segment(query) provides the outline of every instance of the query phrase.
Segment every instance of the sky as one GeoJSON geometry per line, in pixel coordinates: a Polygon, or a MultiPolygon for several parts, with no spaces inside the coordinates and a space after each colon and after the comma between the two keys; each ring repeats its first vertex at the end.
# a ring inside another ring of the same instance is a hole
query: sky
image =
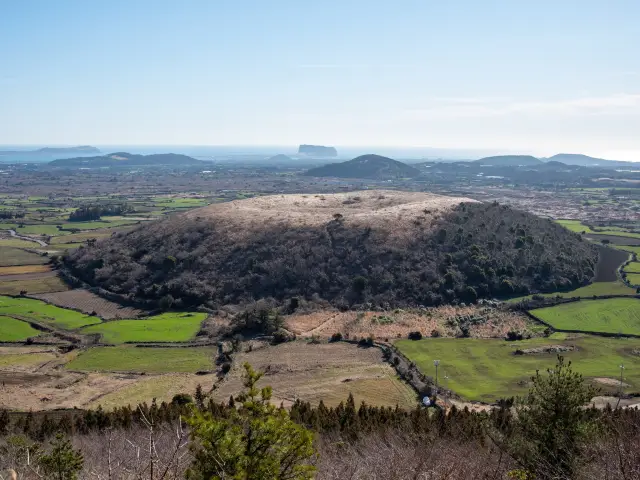
{"type": "Polygon", "coordinates": [[[300,143],[352,146],[422,146],[463,149],[499,149],[544,155],[562,152],[588,154],[622,160],[640,160],[640,0],[501,0],[388,0],[177,0],[27,0],[0,0],[0,144],[59,145],[296,145],[300,143]]]}

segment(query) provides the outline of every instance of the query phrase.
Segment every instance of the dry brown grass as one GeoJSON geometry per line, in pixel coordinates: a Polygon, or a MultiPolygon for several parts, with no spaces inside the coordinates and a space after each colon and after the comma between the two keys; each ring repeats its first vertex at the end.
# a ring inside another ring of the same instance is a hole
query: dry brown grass
{"type": "Polygon", "coordinates": [[[48,265],[21,265],[19,266],[8,266],[0,267],[0,276],[7,275],[11,275],[33,273],[42,273],[51,271],[51,267],[48,265]]]}
{"type": "Polygon", "coordinates": [[[333,334],[339,332],[353,339],[357,339],[371,335],[378,339],[406,338],[409,332],[418,331],[428,336],[436,329],[442,336],[454,337],[459,334],[459,329],[448,324],[448,320],[461,316],[481,316],[487,320],[483,323],[471,326],[471,336],[479,338],[503,338],[510,329],[521,331],[526,329],[529,320],[523,315],[515,312],[480,306],[442,306],[412,311],[399,310],[387,312],[338,312],[330,310],[289,316],[285,318],[286,328],[300,336],[308,337],[316,335],[322,338],[328,338],[333,334]]]}
{"type": "Polygon", "coordinates": [[[75,289],[70,291],[32,295],[33,297],[61,307],[76,309],[88,314],[95,311],[97,315],[104,319],[125,318],[135,318],[144,313],[143,311],[130,307],[123,306],[105,299],[89,291],[82,289],[75,289]]]}
{"type": "Polygon", "coordinates": [[[253,351],[238,354],[227,380],[214,392],[214,397],[220,400],[225,400],[242,389],[243,362],[248,362],[255,368],[266,372],[260,385],[272,385],[274,402],[288,405],[299,398],[317,405],[321,399],[326,405],[336,405],[347,398],[349,393],[353,394],[357,403],[363,400],[372,405],[394,406],[398,403],[401,407],[410,408],[416,405],[415,394],[408,386],[396,378],[395,372],[391,366],[383,362],[380,350],[376,348],[363,349],[347,343],[313,344],[297,341],[269,347],[255,347],[253,351]]]}
{"type": "Polygon", "coordinates": [[[69,290],[69,286],[62,281],[55,272],[49,272],[17,275],[0,277],[0,295],[16,295],[25,290],[29,293],[40,293],[57,292],[69,290]]]}
{"type": "Polygon", "coordinates": [[[105,408],[148,402],[155,398],[159,401],[170,401],[176,393],[193,393],[200,382],[207,389],[215,382],[214,375],[177,374],[145,375],[106,373],[89,373],[69,372],[61,367],[78,355],[77,351],[65,353],[54,347],[0,347],[0,408],[27,410],[48,410],[62,408],[97,408],[101,403],[105,408]]]}
{"type": "MultiPolygon", "coordinates": [[[[413,407],[416,401],[413,391],[397,378],[391,366],[383,362],[380,350],[376,348],[362,349],[350,344],[308,344],[304,342],[293,342],[276,346],[255,342],[254,351],[237,354],[230,374],[212,394],[221,401],[242,391],[242,364],[249,361],[255,369],[267,371],[260,384],[273,386],[273,403],[289,405],[297,398],[316,404],[321,400],[330,405],[337,405],[352,393],[358,403],[363,400],[374,405],[413,407]]],[[[4,380],[6,384],[0,391],[0,408],[18,408],[22,410],[47,410],[61,408],[96,408],[99,404],[106,408],[148,402],[155,398],[159,401],[170,401],[176,393],[193,393],[199,383],[207,391],[215,384],[216,378],[214,374],[202,375],[173,373],[153,375],[69,372],[60,367],[76,356],[77,352],[61,353],[55,347],[37,348],[16,348],[0,350],[0,381],[4,380]]]]}
{"type": "Polygon", "coordinates": [[[476,202],[468,198],[443,196],[428,193],[379,190],[345,193],[318,195],[313,194],[277,195],[263,196],[211,205],[189,211],[182,215],[183,220],[199,218],[214,218],[219,222],[237,230],[238,234],[245,234],[250,231],[261,230],[266,226],[305,227],[322,225],[334,219],[334,215],[342,214],[344,223],[371,227],[401,237],[409,231],[406,227],[419,218],[422,223],[428,225],[435,216],[462,202],[476,202]]]}

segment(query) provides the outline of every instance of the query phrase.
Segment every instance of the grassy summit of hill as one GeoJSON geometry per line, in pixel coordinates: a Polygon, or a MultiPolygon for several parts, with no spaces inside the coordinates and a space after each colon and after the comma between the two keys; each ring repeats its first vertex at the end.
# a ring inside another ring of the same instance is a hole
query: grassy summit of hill
{"type": "Polygon", "coordinates": [[[414,177],[420,175],[420,171],[415,168],[387,157],[373,154],[367,154],[342,163],[335,163],[312,169],[306,172],[307,176],[324,177],[353,178],[380,179],[388,179],[410,177],[414,177]]]}
{"type": "Polygon", "coordinates": [[[211,205],[142,226],[69,253],[64,260],[67,269],[87,283],[155,305],[174,299],[179,306],[242,304],[264,297],[287,303],[293,296],[346,308],[366,304],[393,307],[472,301],[479,297],[511,296],[536,290],[551,291],[581,287],[592,279],[597,261],[597,247],[554,222],[493,203],[485,204],[466,199],[422,193],[375,190],[328,195],[274,195],[211,205]]]}
{"type": "Polygon", "coordinates": [[[145,155],[133,154],[122,152],[117,152],[105,155],[89,157],[81,157],[52,160],[48,165],[55,167],[91,167],[122,166],[126,167],[133,166],[173,165],[198,165],[206,162],[192,158],[186,155],[169,153],[145,155]]]}

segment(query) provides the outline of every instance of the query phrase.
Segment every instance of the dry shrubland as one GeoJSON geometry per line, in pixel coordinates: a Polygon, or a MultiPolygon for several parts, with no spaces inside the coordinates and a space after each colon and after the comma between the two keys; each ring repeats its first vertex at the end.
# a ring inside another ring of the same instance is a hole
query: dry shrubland
{"type": "MultiPolygon", "coordinates": [[[[374,480],[378,479],[397,480],[415,479],[436,480],[504,479],[515,478],[507,474],[519,468],[518,463],[490,440],[483,442],[442,438],[436,439],[409,434],[395,429],[381,433],[368,435],[356,441],[350,441],[335,435],[321,435],[316,440],[318,455],[314,462],[317,468],[316,480],[374,480]]],[[[77,480],[181,480],[192,459],[188,446],[187,432],[175,424],[150,429],[140,426],[127,430],[114,430],[73,437],[73,444],[83,452],[85,465],[77,480]]],[[[640,459],[636,454],[640,446],[640,436],[634,431],[639,425],[628,425],[614,435],[605,437],[585,448],[585,457],[573,480],[635,480],[640,478],[640,459]]],[[[39,480],[43,478],[34,458],[27,460],[24,447],[8,446],[6,440],[0,440],[0,447],[4,453],[0,458],[0,479],[10,480],[9,469],[16,469],[18,480],[39,480]]]]}
{"type": "Polygon", "coordinates": [[[353,311],[341,312],[323,310],[305,314],[293,314],[284,318],[287,329],[300,336],[317,336],[321,338],[328,338],[339,331],[345,338],[356,339],[372,336],[376,339],[385,339],[406,338],[410,332],[419,331],[426,336],[430,336],[434,331],[444,337],[452,337],[461,336],[460,323],[469,323],[469,336],[477,338],[504,338],[508,331],[525,331],[529,322],[523,313],[490,307],[445,305],[417,310],[400,310],[379,312],[367,311],[357,312],[353,311]]]}

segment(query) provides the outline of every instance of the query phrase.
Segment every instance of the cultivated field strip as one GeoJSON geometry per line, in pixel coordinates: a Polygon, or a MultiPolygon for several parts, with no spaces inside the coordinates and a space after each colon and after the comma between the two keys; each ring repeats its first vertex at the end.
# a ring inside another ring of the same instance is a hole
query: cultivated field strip
{"type": "Polygon", "coordinates": [[[135,318],[143,315],[144,311],[131,307],[126,307],[105,299],[85,289],[75,289],[70,291],[35,295],[34,297],[57,306],[65,308],[76,309],[88,314],[94,312],[100,317],[104,319],[129,318],[135,318]]]}

